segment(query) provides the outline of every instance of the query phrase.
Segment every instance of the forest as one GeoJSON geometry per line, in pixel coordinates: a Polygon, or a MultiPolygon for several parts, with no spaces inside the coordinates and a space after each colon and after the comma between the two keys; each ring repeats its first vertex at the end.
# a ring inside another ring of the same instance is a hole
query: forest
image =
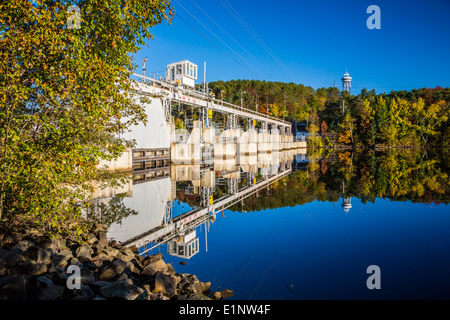
{"type": "Polygon", "coordinates": [[[314,89],[300,84],[253,80],[211,81],[208,85],[216,98],[239,105],[242,103],[243,107],[294,122],[306,122],[307,130],[310,134],[310,145],[322,147],[339,146],[365,147],[386,146],[415,146],[448,147],[450,142],[449,116],[450,112],[450,88],[427,88],[379,93],[365,89],[355,95],[334,87],[314,89]]]}
{"type": "Polygon", "coordinates": [[[357,197],[364,203],[369,202],[374,202],[378,199],[389,199],[393,201],[410,201],[414,203],[438,204],[448,204],[450,200],[450,180],[447,170],[449,164],[448,153],[437,153],[415,149],[413,150],[401,150],[377,151],[353,153],[349,151],[327,152],[320,154],[311,154],[309,164],[302,170],[295,171],[288,176],[272,184],[268,190],[264,190],[244,200],[243,205],[236,205],[230,209],[234,211],[257,211],[282,207],[302,205],[316,200],[321,201],[337,202],[340,198],[357,197]]]}

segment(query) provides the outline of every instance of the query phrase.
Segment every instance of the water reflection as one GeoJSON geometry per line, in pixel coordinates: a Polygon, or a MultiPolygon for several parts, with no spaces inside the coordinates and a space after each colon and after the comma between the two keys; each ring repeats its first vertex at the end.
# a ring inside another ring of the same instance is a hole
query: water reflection
{"type": "Polygon", "coordinates": [[[170,255],[189,260],[201,250],[208,250],[208,233],[218,214],[222,217],[225,209],[242,212],[301,205],[317,200],[337,203],[341,198],[341,206],[346,215],[352,208],[352,198],[356,197],[364,203],[380,198],[402,201],[448,203],[449,181],[446,164],[437,157],[429,157],[417,152],[403,152],[355,154],[348,152],[341,152],[307,156],[305,149],[255,154],[235,159],[215,159],[211,165],[173,165],[155,169],[150,178],[131,180],[120,188],[100,190],[94,201],[94,210],[89,214],[109,226],[108,237],[125,245],[135,245],[143,256],[155,249],[166,251],[170,255]],[[200,248],[199,236],[203,233],[204,249],[200,248]]]}
{"type": "Polygon", "coordinates": [[[212,165],[170,165],[170,175],[167,175],[167,167],[161,168],[162,173],[155,172],[151,178],[131,180],[119,188],[101,190],[95,197],[93,214],[101,220],[102,212],[115,208],[122,208],[124,213],[122,216],[115,215],[116,221],[107,220],[108,230],[108,238],[124,245],[135,245],[143,256],[156,248],[165,250],[168,254],[184,259],[190,259],[200,251],[199,236],[202,232],[205,239],[205,251],[207,251],[207,236],[212,224],[216,219],[217,214],[223,215],[224,210],[244,201],[248,197],[257,193],[291,173],[293,164],[297,170],[307,164],[306,149],[288,151],[252,154],[233,159],[215,159],[212,165]]]}
{"type": "Polygon", "coordinates": [[[381,299],[450,297],[447,271],[450,266],[450,241],[448,235],[450,224],[447,205],[450,200],[449,155],[420,150],[402,150],[395,152],[326,152],[307,154],[294,151],[278,153],[260,154],[237,161],[228,159],[214,162],[211,166],[173,165],[164,173],[154,172],[150,178],[136,180],[116,189],[102,190],[96,197],[97,206],[91,214],[109,225],[108,237],[126,244],[134,244],[139,247],[141,254],[163,252],[168,263],[183,263],[181,271],[194,274],[215,284],[214,290],[233,289],[236,299],[343,299],[377,298],[381,299]],[[366,268],[372,264],[381,266],[383,289],[375,293],[366,287],[366,268]]]}

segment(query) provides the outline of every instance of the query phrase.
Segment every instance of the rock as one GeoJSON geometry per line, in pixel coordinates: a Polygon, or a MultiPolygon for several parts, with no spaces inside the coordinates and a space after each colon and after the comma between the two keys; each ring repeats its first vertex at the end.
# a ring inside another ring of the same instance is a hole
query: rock
{"type": "Polygon", "coordinates": [[[109,280],[116,276],[121,274],[124,272],[129,273],[133,271],[134,269],[134,265],[130,262],[126,262],[119,259],[115,259],[110,265],[103,270],[99,277],[100,280],[109,280]]]}
{"type": "Polygon", "coordinates": [[[126,247],[121,250],[120,249],[120,254],[117,256],[124,261],[130,261],[134,259],[135,259],[135,255],[133,251],[129,248],[126,247]]]}
{"type": "Polygon", "coordinates": [[[117,257],[120,253],[121,252],[117,249],[110,247],[105,247],[103,250],[106,254],[113,257],[117,257]]]}
{"type": "Polygon", "coordinates": [[[97,281],[92,284],[95,287],[101,288],[107,286],[111,284],[110,282],[106,281],[97,281]]]}
{"type": "Polygon", "coordinates": [[[30,266],[28,271],[27,274],[31,276],[38,276],[46,273],[48,269],[46,264],[42,263],[32,263],[30,266]]]}
{"type": "Polygon", "coordinates": [[[68,265],[76,265],[80,266],[83,264],[77,259],[79,258],[73,257],[69,260],[68,265]]]}
{"type": "Polygon", "coordinates": [[[34,246],[34,243],[28,240],[23,240],[19,242],[14,246],[12,251],[16,253],[21,254],[23,255],[27,249],[34,246]]]}
{"type": "Polygon", "coordinates": [[[46,238],[39,242],[39,247],[50,254],[53,254],[59,251],[60,243],[60,242],[58,239],[54,238],[50,239],[46,238]]]}
{"type": "Polygon", "coordinates": [[[208,292],[210,290],[211,282],[200,282],[200,285],[202,293],[208,292]]]}
{"type": "Polygon", "coordinates": [[[222,299],[221,293],[216,291],[212,293],[211,298],[213,300],[218,300],[222,299]]]}
{"type": "Polygon", "coordinates": [[[89,233],[87,237],[86,243],[90,245],[92,245],[96,242],[98,241],[98,240],[94,233],[89,233]]]}
{"type": "Polygon", "coordinates": [[[179,264],[181,265],[185,265],[188,263],[184,261],[180,261],[179,264]]]}
{"type": "Polygon", "coordinates": [[[150,300],[169,300],[169,298],[163,295],[162,292],[155,292],[157,293],[152,293],[148,295],[147,299],[150,300]]]}
{"type": "Polygon", "coordinates": [[[92,231],[94,234],[98,234],[100,232],[107,232],[107,228],[103,225],[99,223],[95,223],[93,228],[92,231]]]}
{"type": "Polygon", "coordinates": [[[15,252],[11,251],[10,251],[6,253],[0,262],[0,267],[3,267],[8,269],[12,267],[20,264],[25,261],[25,260],[24,256],[15,252]]]}
{"type": "Polygon", "coordinates": [[[141,273],[141,275],[153,276],[155,275],[157,271],[152,267],[151,266],[147,266],[141,273]]]}
{"type": "Polygon", "coordinates": [[[55,267],[62,267],[67,265],[69,260],[73,257],[72,252],[67,250],[64,250],[59,253],[55,255],[52,259],[52,263],[53,263],[55,267]]]}
{"type": "Polygon", "coordinates": [[[157,260],[161,260],[163,257],[161,253],[157,253],[157,254],[145,257],[143,261],[142,260],[142,265],[145,267],[150,264],[157,261],[157,260]]]}
{"type": "Polygon", "coordinates": [[[51,285],[40,292],[38,299],[43,300],[56,300],[62,298],[63,295],[65,290],[63,286],[59,285],[51,285]]]}
{"type": "Polygon", "coordinates": [[[38,263],[47,264],[51,262],[51,255],[49,251],[46,251],[36,246],[30,246],[24,253],[24,257],[35,261],[38,263]]]}
{"type": "Polygon", "coordinates": [[[94,271],[87,269],[82,269],[80,270],[81,276],[81,283],[86,285],[90,285],[94,283],[95,283],[96,279],[95,278],[94,271]]]}
{"type": "Polygon", "coordinates": [[[183,292],[192,295],[200,294],[204,291],[202,291],[202,287],[199,280],[198,279],[195,275],[186,274],[182,274],[181,277],[179,284],[179,288],[182,289],[183,292]]]}
{"type": "Polygon", "coordinates": [[[157,271],[165,272],[169,269],[168,268],[165,262],[161,259],[157,260],[148,264],[147,265],[147,266],[152,268],[157,271]]]}
{"type": "Polygon", "coordinates": [[[94,253],[93,249],[87,244],[83,244],[82,246],[78,247],[75,253],[75,256],[78,258],[82,258],[80,257],[91,259],[92,252],[93,253],[94,253]]]}
{"type": "Polygon", "coordinates": [[[92,256],[92,261],[97,264],[97,262],[99,262],[101,266],[102,261],[106,261],[110,262],[113,261],[114,257],[108,255],[107,253],[102,252],[97,255],[93,257],[92,256]]]}
{"type": "Polygon", "coordinates": [[[161,292],[166,295],[170,297],[174,296],[176,293],[177,283],[175,278],[169,275],[167,275],[162,272],[158,271],[155,275],[155,276],[152,282],[151,281],[151,286],[152,292],[161,292]]]}
{"type": "Polygon", "coordinates": [[[136,255],[140,254],[139,253],[139,249],[134,245],[130,246],[127,248],[136,255]]]}
{"type": "Polygon", "coordinates": [[[127,281],[118,281],[107,286],[101,287],[100,291],[103,296],[107,298],[120,298],[128,300],[134,300],[146,292],[144,289],[137,287],[131,284],[127,281]]]}
{"type": "Polygon", "coordinates": [[[186,284],[188,285],[183,286],[183,291],[191,295],[195,295],[203,293],[202,288],[199,282],[193,282],[191,283],[186,284]]]}
{"type": "Polygon", "coordinates": [[[170,263],[167,263],[166,266],[166,273],[171,275],[175,275],[175,273],[176,273],[174,269],[170,263]]]}
{"type": "Polygon", "coordinates": [[[113,267],[108,267],[104,269],[100,275],[99,278],[100,281],[106,281],[112,279],[116,274],[113,267]]]}
{"type": "Polygon", "coordinates": [[[51,279],[46,276],[39,276],[37,279],[37,283],[40,287],[45,288],[53,285],[53,283],[51,279]]]}
{"type": "Polygon", "coordinates": [[[91,300],[95,295],[91,288],[90,287],[86,285],[82,285],[80,289],[78,290],[71,290],[69,294],[73,295],[70,298],[70,299],[75,300],[91,300]]]}
{"type": "Polygon", "coordinates": [[[25,238],[25,235],[23,234],[16,234],[12,233],[14,234],[7,234],[3,237],[2,241],[2,245],[4,248],[6,244],[9,244],[13,246],[25,238]]]}
{"type": "Polygon", "coordinates": [[[233,291],[228,289],[226,289],[221,291],[220,290],[221,297],[224,299],[234,296],[233,291]]]}
{"type": "Polygon", "coordinates": [[[6,276],[1,278],[0,283],[0,299],[9,300],[27,300],[27,281],[25,275],[12,275],[6,276]]]}
{"type": "Polygon", "coordinates": [[[196,294],[191,296],[190,296],[185,300],[213,300],[213,299],[206,296],[202,294],[196,294]]]}
{"type": "Polygon", "coordinates": [[[102,248],[107,247],[108,245],[107,235],[106,232],[99,232],[97,236],[98,240],[97,245],[98,246],[102,248]]]}
{"type": "Polygon", "coordinates": [[[10,251],[4,249],[0,247],[0,261],[8,254],[9,254],[10,251]]]}
{"type": "MultiPolygon", "coordinates": [[[[25,235],[0,233],[0,299],[30,299],[57,300],[61,299],[76,300],[116,299],[139,300],[143,299],[150,300],[187,299],[191,300],[222,299],[222,293],[214,293],[212,298],[207,297],[211,284],[210,282],[200,282],[195,275],[176,273],[172,265],[164,262],[163,255],[159,253],[144,257],[139,255],[139,251],[136,246],[122,247],[115,241],[107,242],[105,229],[101,226],[97,226],[95,231],[89,234],[85,243],[81,245],[72,238],[59,239],[40,233],[37,229],[25,235]],[[71,290],[67,288],[67,280],[72,274],[66,272],[68,264],[79,266],[81,273],[81,289],[75,289],[71,290]]],[[[223,295],[228,296],[225,291],[223,295]]]]}

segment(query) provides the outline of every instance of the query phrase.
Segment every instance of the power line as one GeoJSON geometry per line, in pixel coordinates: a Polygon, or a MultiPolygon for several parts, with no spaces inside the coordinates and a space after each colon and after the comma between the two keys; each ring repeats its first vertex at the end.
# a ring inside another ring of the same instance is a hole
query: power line
{"type": "Polygon", "coordinates": [[[227,47],[235,54],[245,62],[256,71],[263,75],[263,74],[245,59],[238,53],[226,43],[218,36],[206,26],[194,15],[183,6],[176,0],[173,0],[179,5],[192,17],[200,24],[209,32],[213,35],[227,47]]]}
{"type": "Polygon", "coordinates": [[[189,0],[204,14],[219,28],[233,41],[243,50],[251,57],[261,66],[273,75],[273,73],[269,70],[266,67],[263,63],[262,63],[251,53],[236,40],[223,28],[213,19],[199,6],[192,0],[189,0]]]}
{"type": "Polygon", "coordinates": [[[177,14],[178,17],[190,27],[198,33],[215,46],[229,57],[232,59],[244,68],[250,72],[253,73],[253,71],[252,71],[245,66],[243,65],[237,60],[229,54],[214,42],[197,29],[184,19],[179,15],[181,14],[177,14]]]}
{"type": "Polygon", "coordinates": [[[287,72],[291,75],[293,79],[297,79],[295,77],[287,68],[281,61],[259,37],[243,19],[231,5],[229,4],[227,0],[219,0],[222,4],[233,16],[249,34],[253,37],[270,56],[287,72]]]}

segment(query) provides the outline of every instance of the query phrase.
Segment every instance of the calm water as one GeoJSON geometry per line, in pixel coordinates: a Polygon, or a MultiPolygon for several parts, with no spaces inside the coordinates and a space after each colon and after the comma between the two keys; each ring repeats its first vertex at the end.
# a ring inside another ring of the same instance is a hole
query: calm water
{"type": "MultiPolygon", "coordinates": [[[[419,155],[348,155],[333,155],[325,161],[323,157],[305,158],[288,155],[287,160],[274,159],[267,170],[259,168],[253,176],[238,169],[238,191],[256,184],[287,170],[289,175],[249,196],[222,212],[217,212],[214,220],[194,226],[199,250],[188,259],[171,254],[167,242],[181,240],[182,233],[158,245],[148,253],[162,252],[165,261],[171,263],[177,272],[196,274],[201,281],[212,281],[211,290],[232,289],[235,295],[233,299],[450,299],[450,220],[447,166],[442,158],[419,155]],[[366,285],[369,265],[378,265],[381,271],[381,289],[369,290],[366,285]],[[209,230],[205,235],[205,224],[209,230]]],[[[123,242],[142,239],[148,231],[159,229],[166,207],[166,197],[170,198],[170,188],[176,186],[176,197],[172,202],[172,214],[175,218],[203,208],[198,181],[180,179],[176,183],[173,176],[132,185],[132,196],[123,198],[123,204],[139,212],[111,225],[109,236],[123,242]]],[[[200,181],[205,181],[205,170],[212,170],[214,174],[213,203],[226,198],[231,189],[227,179],[229,172],[218,172],[211,169],[203,169],[200,181]]]]}

